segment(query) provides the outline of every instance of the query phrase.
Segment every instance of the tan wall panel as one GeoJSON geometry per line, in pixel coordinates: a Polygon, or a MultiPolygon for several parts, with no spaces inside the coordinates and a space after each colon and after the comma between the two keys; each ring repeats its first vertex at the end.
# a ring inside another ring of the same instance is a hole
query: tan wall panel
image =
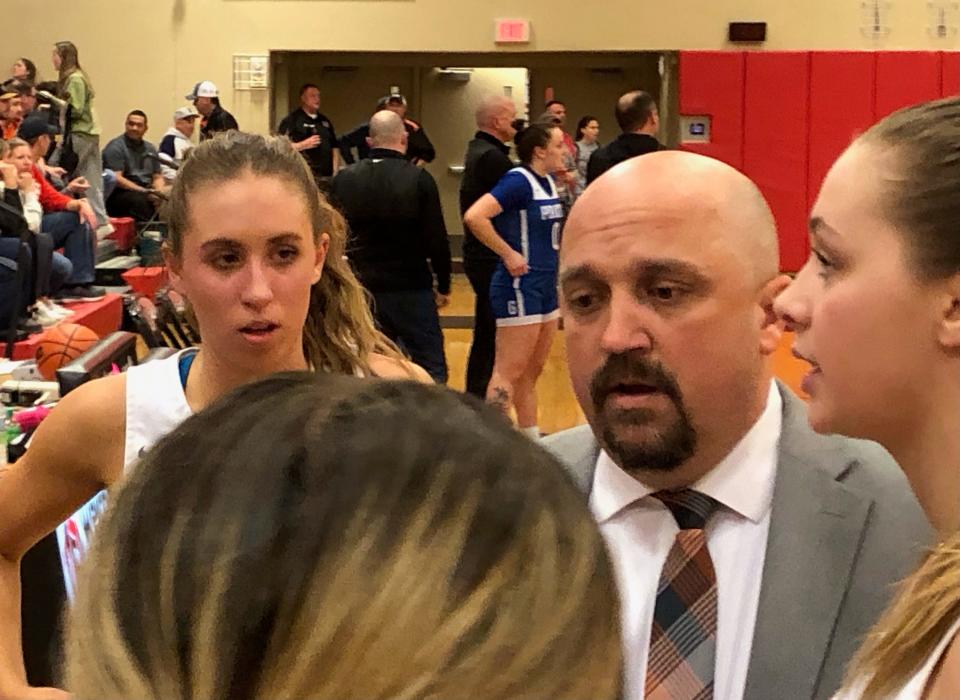
{"type": "Polygon", "coordinates": [[[269,92],[232,93],[232,54],[287,49],[321,51],[506,51],[493,45],[493,20],[498,17],[526,17],[532,21],[532,40],[526,51],[709,49],[726,48],[726,24],[733,20],[765,20],[769,26],[767,49],[955,49],[960,43],[955,32],[940,40],[928,33],[930,14],[925,1],[891,3],[888,20],[890,36],[878,42],[863,36],[861,3],[832,0],[746,0],[654,2],[650,0],[606,0],[588,6],[572,0],[457,0],[326,0],[133,0],[123,3],[98,0],[70,3],[29,0],[3,0],[3,16],[17,18],[0,47],[0,65],[9,65],[18,54],[32,57],[50,75],[49,51],[53,41],[67,37],[77,43],[99,91],[99,105],[106,137],[120,133],[124,111],[140,106],[153,117],[153,136],[161,132],[187,89],[199,79],[211,79],[221,86],[225,103],[246,130],[269,131],[269,92]]]}
{"type": "Polygon", "coordinates": [[[427,167],[437,182],[449,234],[458,234],[463,230],[459,212],[459,191],[461,176],[450,171],[450,166],[463,165],[466,146],[476,130],[475,108],[483,97],[492,93],[503,94],[505,86],[510,86],[519,116],[523,116],[526,109],[526,89],[527,71],[522,68],[478,68],[473,70],[469,82],[457,82],[444,78],[434,69],[421,69],[421,94],[422,112],[418,116],[437,151],[437,159],[427,167]]]}

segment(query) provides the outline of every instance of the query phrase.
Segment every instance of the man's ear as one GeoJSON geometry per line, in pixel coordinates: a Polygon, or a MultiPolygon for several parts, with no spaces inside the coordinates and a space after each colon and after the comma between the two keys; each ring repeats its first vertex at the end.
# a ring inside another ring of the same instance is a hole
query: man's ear
{"type": "Polygon", "coordinates": [[[776,351],[783,333],[783,325],[774,310],[774,301],[778,295],[784,291],[791,283],[791,276],[784,274],[780,274],[769,281],[764,285],[760,292],[759,304],[761,317],[760,340],[760,349],[762,354],[769,355],[776,351]]]}

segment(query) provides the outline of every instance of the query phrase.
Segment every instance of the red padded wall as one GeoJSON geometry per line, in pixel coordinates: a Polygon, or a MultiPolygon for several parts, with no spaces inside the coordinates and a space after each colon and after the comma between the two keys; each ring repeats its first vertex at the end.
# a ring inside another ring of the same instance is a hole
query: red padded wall
{"type": "Polygon", "coordinates": [[[902,107],[940,97],[942,90],[942,62],[940,52],[917,52],[892,51],[875,53],[877,63],[875,117],[878,120],[902,107]]]}
{"type": "Polygon", "coordinates": [[[679,70],[679,93],[680,113],[687,115],[711,115],[711,144],[685,144],[682,148],[716,158],[738,168],[742,168],[743,154],[743,136],[744,54],[740,52],[708,51],[685,51],[680,53],[679,70]]]}
{"type": "Polygon", "coordinates": [[[799,270],[807,256],[807,209],[810,59],[810,52],[751,52],[746,54],[744,116],[744,173],[758,185],[769,203],[776,218],[780,239],[781,269],[791,271],[799,270]]]}
{"type": "Polygon", "coordinates": [[[781,262],[784,270],[797,270],[807,256],[806,220],[826,171],[854,137],[879,119],[904,106],[960,92],[960,52],[782,52],[697,51],[680,53],[680,114],[712,116],[712,142],[708,144],[685,144],[683,149],[718,158],[745,172],[758,184],[774,210],[781,236],[781,262]]]}
{"type": "Polygon", "coordinates": [[[867,129],[874,121],[874,108],[876,81],[876,57],[874,53],[858,52],[814,52],[811,57],[810,90],[808,210],[812,207],[823,179],[832,164],[858,133],[867,129]]]}
{"type": "Polygon", "coordinates": [[[942,52],[942,74],[941,95],[945,97],[948,96],[955,96],[960,94],[960,53],[956,52],[942,52]]]}

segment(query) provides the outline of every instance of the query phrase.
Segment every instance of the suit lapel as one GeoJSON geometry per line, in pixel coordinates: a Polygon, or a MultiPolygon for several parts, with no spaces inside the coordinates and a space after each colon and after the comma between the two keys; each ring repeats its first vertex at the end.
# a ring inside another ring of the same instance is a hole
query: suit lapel
{"type": "Polygon", "coordinates": [[[562,432],[547,438],[542,442],[543,446],[559,458],[566,468],[568,473],[588,500],[591,495],[595,471],[600,449],[589,425],[583,425],[562,432]]]}
{"type": "Polygon", "coordinates": [[[784,403],[783,427],[756,626],[744,698],[752,700],[766,700],[777,697],[814,697],[834,629],[851,577],[873,501],[850,490],[837,480],[854,462],[837,443],[817,435],[809,428],[799,400],[781,387],[784,403]]]}

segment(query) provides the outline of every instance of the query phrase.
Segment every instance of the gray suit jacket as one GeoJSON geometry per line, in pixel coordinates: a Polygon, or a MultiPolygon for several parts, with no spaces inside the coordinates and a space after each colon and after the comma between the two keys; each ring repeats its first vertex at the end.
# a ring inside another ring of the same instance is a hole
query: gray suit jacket
{"type": "MultiPolygon", "coordinates": [[[[758,612],[744,698],[751,700],[827,699],[839,688],[846,666],[862,640],[888,603],[895,585],[918,565],[923,546],[932,543],[932,532],[904,476],[887,452],[874,443],[816,434],[808,427],[805,405],[784,386],[779,386],[783,401],[783,421],[766,556],[762,578],[758,612]]],[[[567,465],[571,474],[586,495],[591,491],[599,447],[588,425],[551,435],[543,443],[567,465]]]]}

